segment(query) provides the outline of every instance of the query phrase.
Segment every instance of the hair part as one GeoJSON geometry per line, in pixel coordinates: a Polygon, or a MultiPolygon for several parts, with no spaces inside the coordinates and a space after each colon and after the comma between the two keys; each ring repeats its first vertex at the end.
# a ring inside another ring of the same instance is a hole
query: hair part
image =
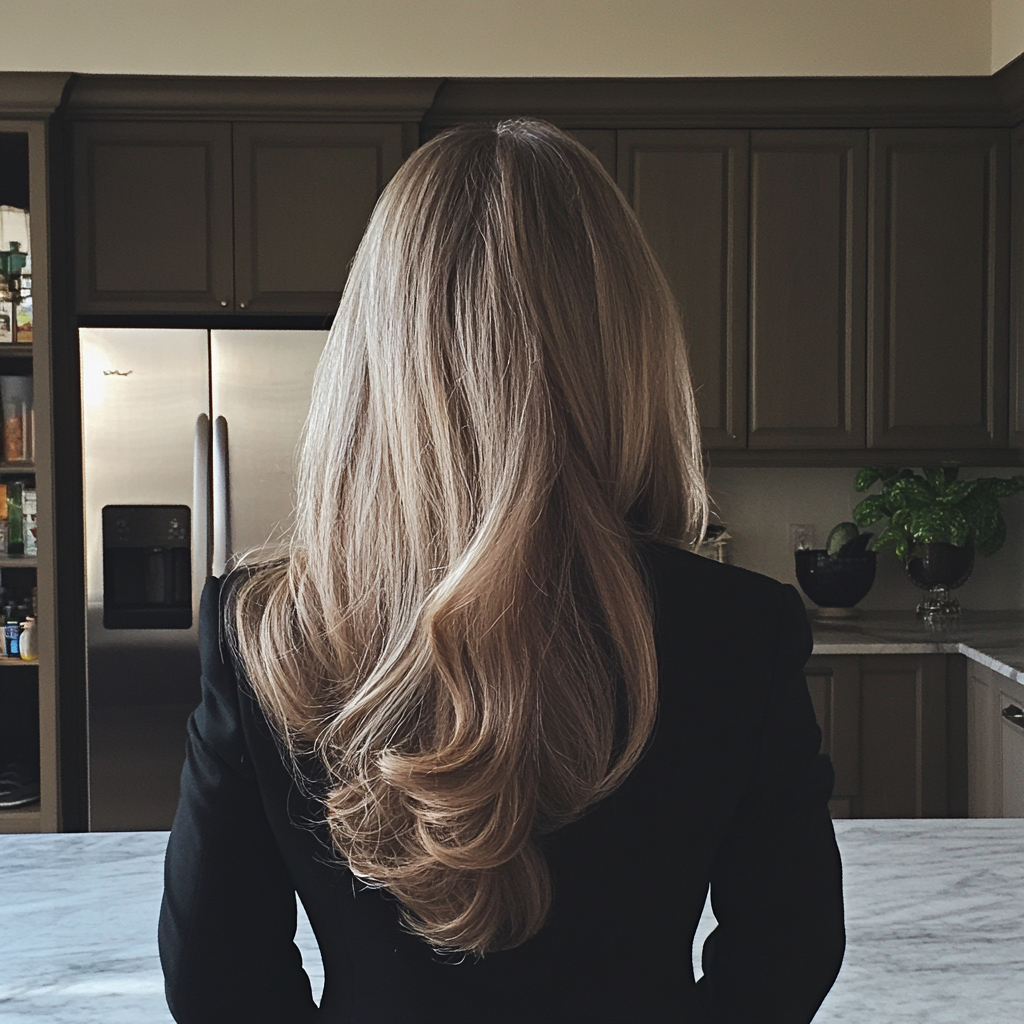
{"type": "Polygon", "coordinates": [[[360,245],[317,374],[298,459],[296,516],[287,557],[259,567],[238,587],[233,616],[239,657],[260,703],[291,753],[313,752],[326,771],[325,816],[337,852],[356,876],[389,889],[403,904],[405,925],[435,947],[482,953],[519,945],[541,928],[551,903],[551,878],[537,838],[569,823],[621,784],[642,755],[658,710],[651,600],[637,560],[636,541],[651,537],[687,547],[704,534],[707,505],[694,403],[676,303],[629,207],[598,161],[572,138],[542,121],[519,120],[452,130],[416,150],[383,192],[360,245]]]}

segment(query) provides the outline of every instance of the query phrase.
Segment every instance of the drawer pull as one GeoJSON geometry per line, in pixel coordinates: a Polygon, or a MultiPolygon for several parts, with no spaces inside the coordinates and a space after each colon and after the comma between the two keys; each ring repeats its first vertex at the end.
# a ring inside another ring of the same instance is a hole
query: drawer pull
{"type": "Polygon", "coordinates": [[[1024,710],[1014,704],[1010,704],[1002,710],[1002,716],[1013,724],[1024,728],[1024,710]]]}

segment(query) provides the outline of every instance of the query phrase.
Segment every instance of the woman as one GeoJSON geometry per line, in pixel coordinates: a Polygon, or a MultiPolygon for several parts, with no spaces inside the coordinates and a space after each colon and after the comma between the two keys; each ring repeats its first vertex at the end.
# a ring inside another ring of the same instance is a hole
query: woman
{"type": "Polygon", "coordinates": [[[698,432],[677,309],[628,205],[595,159],[569,137],[539,121],[457,129],[417,150],[383,193],[360,246],[317,376],[299,459],[296,524],[287,556],[208,582],[201,613],[204,700],[192,719],[180,803],[169,845],[160,937],[169,1003],[178,1022],[418,1022],[491,1024],[809,1021],[838,973],[844,946],[840,864],[827,807],[833,781],[801,671],[812,646],[803,606],[792,587],[688,553],[707,521],[698,432]],[[318,1011],[293,942],[297,891],[324,954],[326,982],[318,1011]],[[719,927],[704,949],[704,978],[694,985],[689,952],[709,883],[719,927]]]}

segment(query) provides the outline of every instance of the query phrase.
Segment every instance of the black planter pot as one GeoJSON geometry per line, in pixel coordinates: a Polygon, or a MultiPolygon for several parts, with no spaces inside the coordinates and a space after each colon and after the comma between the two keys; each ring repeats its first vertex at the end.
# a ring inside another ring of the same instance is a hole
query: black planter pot
{"type": "Polygon", "coordinates": [[[929,590],[940,587],[946,590],[956,589],[961,586],[969,579],[974,566],[975,548],[970,544],[962,548],[945,542],[934,542],[922,545],[922,557],[909,560],[906,566],[907,574],[914,584],[923,589],[929,590]]]}
{"type": "Polygon", "coordinates": [[[874,582],[876,570],[876,552],[870,551],[854,558],[830,557],[825,549],[804,549],[795,552],[796,577],[805,594],[818,606],[824,608],[851,608],[866,596],[874,582]]]}

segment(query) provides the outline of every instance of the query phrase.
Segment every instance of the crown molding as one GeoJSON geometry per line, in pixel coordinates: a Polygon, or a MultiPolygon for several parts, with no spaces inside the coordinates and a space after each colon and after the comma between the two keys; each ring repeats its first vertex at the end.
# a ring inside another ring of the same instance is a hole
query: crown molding
{"type": "Polygon", "coordinates": [[[407,78],[267,78],[117,75],[77,75],[66,105],[68,116],[78,119],[259,120],[375,122],[418,122],[430,106],[443,79],[407,78]]]}
{"type": "Polygon", "coordinates": [[[253,78],[199,76],[77,75],[61,72],[0,72],[0,117],[41,118],[60,110],[75,119],[360,121],[365,122],[421,122],[425,134],[462,122],[528,115],[543,117],[565,127],[587,128],[670,127],[786,127],[1009,126],[1024,122],[1024,54],[993,75],[953,77],[627,78],[253,78]]]}
{"type": "Polygon", "coordinates": [[[522,115],[540,116],[565,127],[883,127],[906,126],[1000,126],[1010,123],[1002,94],[1004,82],[996,76],[966,76],[962,77],[762,78],[591,79],[447,79],[423,121],[427,132],[469,120],[485,120],[522,115]]]}
{"type": "Polygon", "coordinates": [[[63,72],[0,72],[0,118],[37,118],[50,116],[61,106],[72,74],[63,72]]]}

